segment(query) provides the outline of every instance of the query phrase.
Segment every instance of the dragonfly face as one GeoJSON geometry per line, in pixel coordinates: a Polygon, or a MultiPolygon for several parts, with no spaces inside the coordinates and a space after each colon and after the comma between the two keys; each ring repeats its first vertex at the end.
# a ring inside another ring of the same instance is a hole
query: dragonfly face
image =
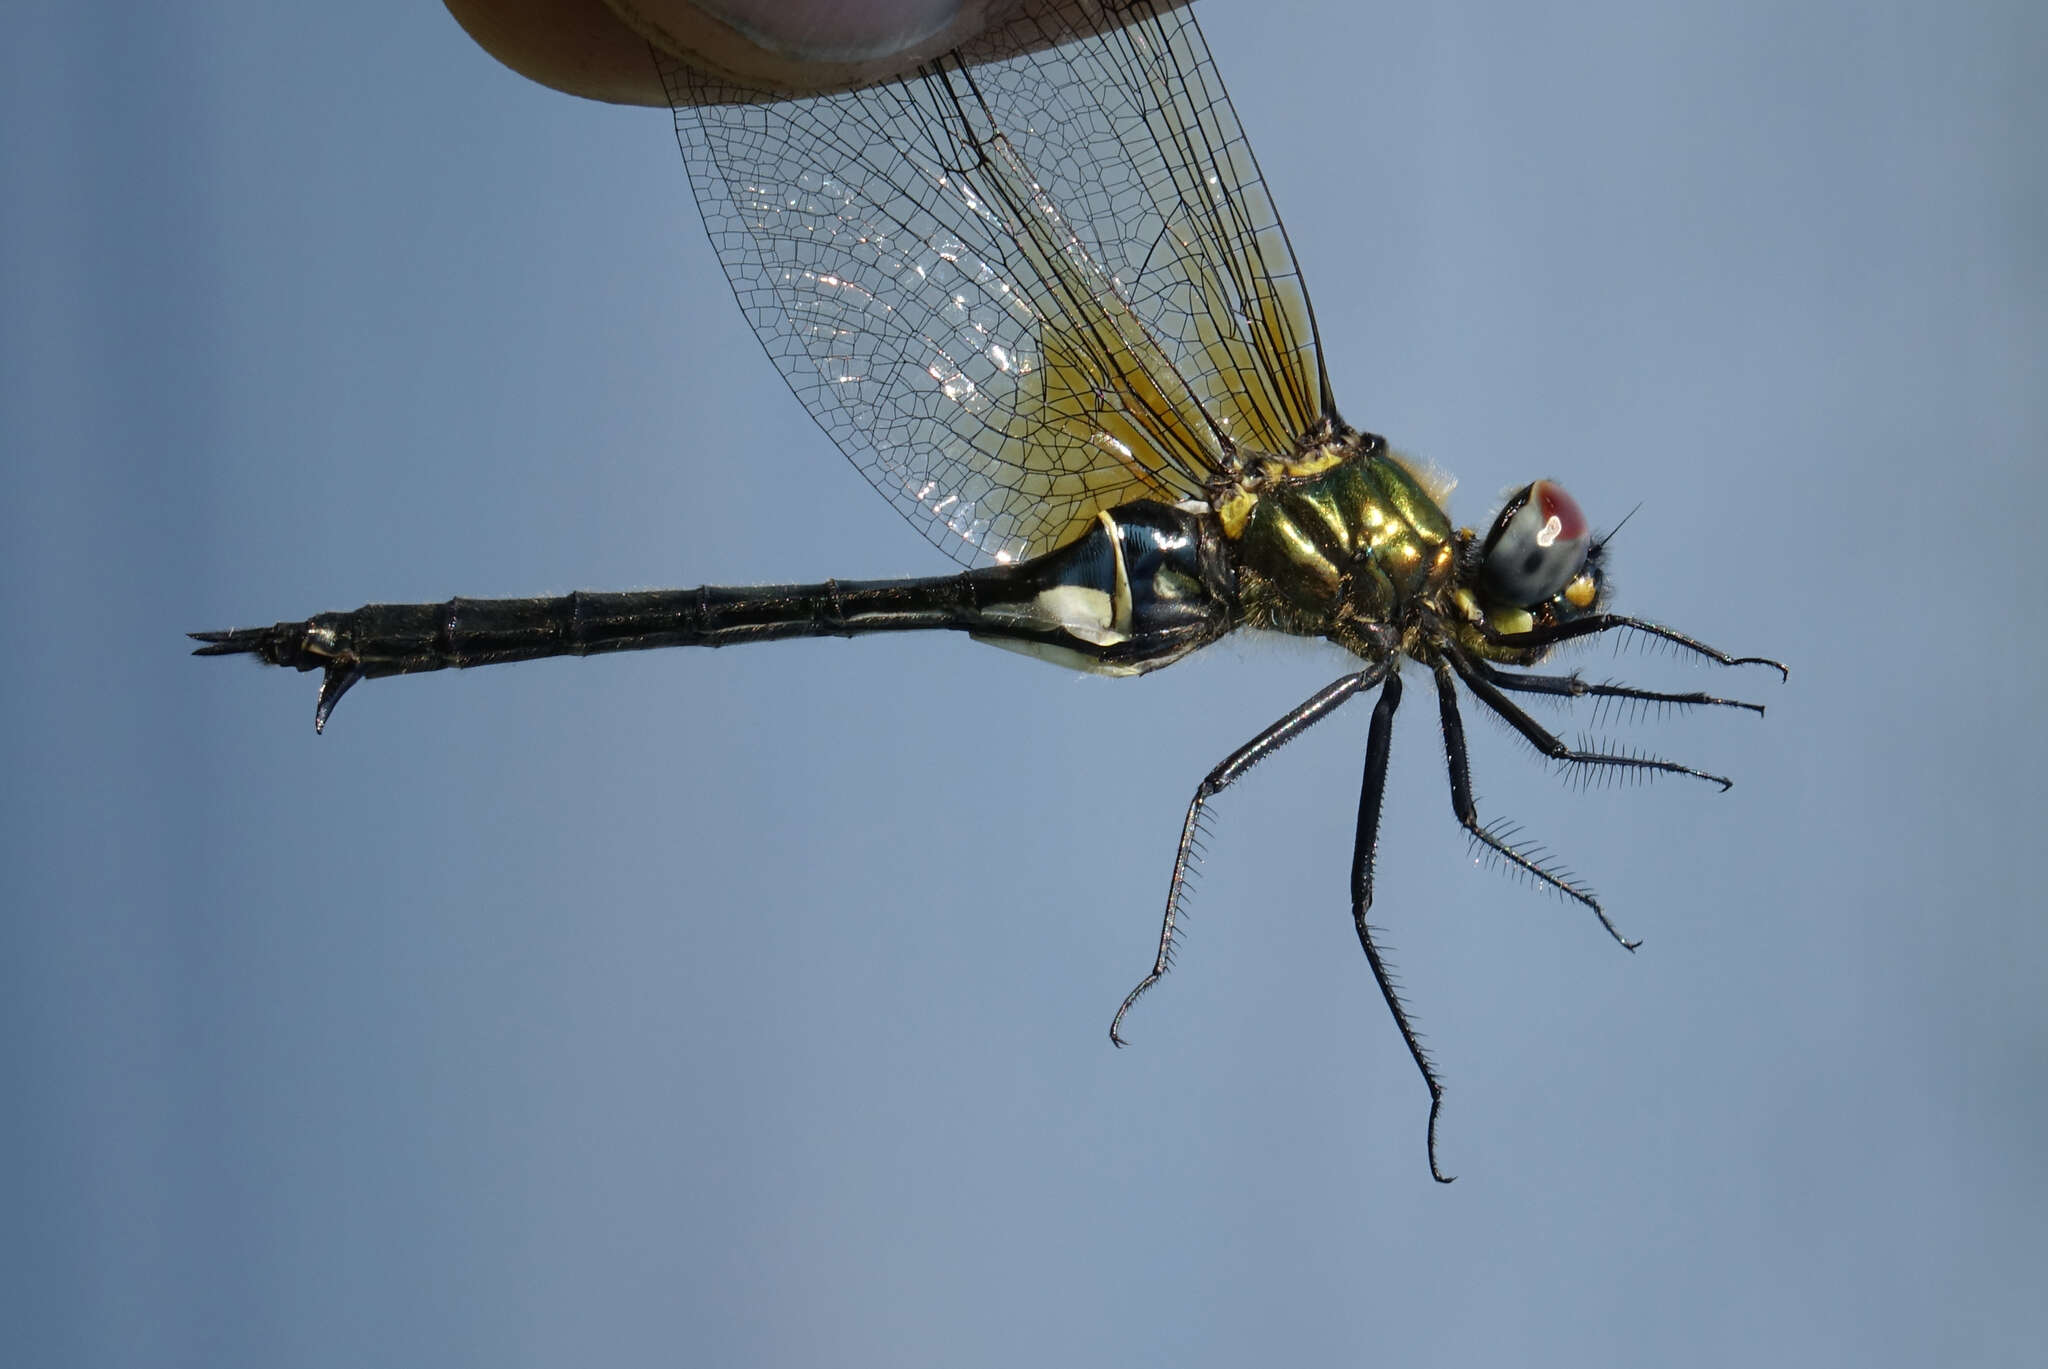
{"type": "Polygon", "coordinates": [[[1596,548],[1586,518],[1574,500],[1555,482],[1539,481],[1523,488],[1503,506],[1479,551],[1479,590],[1491,604],[1532,609],[1560,598],[1570,608],[1590,609],[1598,599],[1598,585],[1587,571],[1588,555],[1596,548]]]}
{"type": "Polygon", "coordinates": [[[1467,582],[1459,602],[1471,621],[1487,630],[1468,634],[1471,649],[1488,660],[1533,666],[1542,658],[1521,653],[1497,640],[1542,629],[1553,630],[1597,615],[1606,604],[1605,541],[1595,536],[1575,500],[1553,481],[1537,481],[1517,492],[1503,505],[1484,539],[1470,545],[1467,582]]]}
{"type": "Polygon", "coordinates": [[[1458,700],[1462,689],[1562,767],[1722,778],[1633,752],[1571,749],[1510,700],[1515,692],[1753,709],[1761,706],[1695,692],[1669,693],[1524,671],[1570,640],[1615,631],[1655,637],[1718,664],[1782,665],[1720,652],[1671,629],[1606,611],[1601,546],[1575,502],[1551,481],[1535,481],[1509,500],[1483,536],[1455,527],[1431,489],[1377,438],[1339,417],[1311,304],[1279,217],[1195,20],[1184,6],[1026,4],[990,30],[900,79],[791,100],[656,56],[699,207],[742,312],[799,400],[876,489],[962,569],[932,578],[370,606],[262,628],[200,633],[200,655],[242,654],[322,675],[316,727],[358,680],[556,655],[944,628],[1080,669],[1134,677],[1162,667],[1241,626],[1329,638],[1355,653],[1359,669],[1324,687],[1214,767],[1198,786],[1184,821],[1152,968],[1115,1014],[1113,1040],[1133,1003],[1167,971],[1204,807],[1247,770],[1360,694],[1376,689],[1349,892],[1359,944],[1430,1094],[1429,1160],[1435,1178],[1440,1079],[1410,1025],[1370,926],[1374,845],[1404,660],[1426,669],[1437,695],[1454,810],[1475,847],[1588,909],[1629,948],[1590,890],[1477,816],[1458,700]]]}

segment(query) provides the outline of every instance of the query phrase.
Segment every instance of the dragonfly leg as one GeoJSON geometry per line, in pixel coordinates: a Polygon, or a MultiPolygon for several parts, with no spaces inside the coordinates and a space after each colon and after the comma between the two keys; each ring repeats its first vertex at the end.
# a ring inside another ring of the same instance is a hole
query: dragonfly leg
{"type": "Polygon", "coordinates": [[[1518,848],[1504,835],[1479,823],[1470,783],[1469,759],[1456,697],[1456,678],[1450,666],[1440,659],[1432,668],[1439,698],[1441,723],[1454,812],[1471,839],[1517,869],[1590,909],[1616,942],[1633,952],[1641,943],[1623,936],[1591,892],[1538,853],[1518,848]]]}
{"type": "Polygon", "coordinates": [[[1188,808],[1173,867],[1154,966],[1122,1002],[1113,1019],[1109,1035],[1116,1046],[1126,1045],[1120,1029],[1125,1017],[1140,997],[1163,977],[1171,963],[1174,937],[1195,853],[1202,815],[1208,801],[1261,761],[1323,719],[1356,694],[1389,678],[1396,667],[1392,657],[1330,684],[1282,717],[1217,765],[1198,786],[1188,808]]]}
{"type": "Polygon", "coordinates": [[[1590,684],[1576,673],[1569,675],[1546,675],[1499,669],[1480,659],[1469,663],[1489,682],[1504,690],[1572,698],[1587,697],[1620,699],[1638,702],[1684,706],[1720,706],[1746,709],[1762,715],[1766,711],[1764,705],[1697,692],[1680,693],[1655,691],[1611,683],[1590,684]]]}
{"type": "Polygon", "coordinates": [[[1351,882],[1353,919],[1357,935],[1385,1002],[1426,1085],[1431,1099],[1427,1131],[1428,1160],[1433,1179],[1441,1183],[1451,1183],[1454,1177],[1443,1173],[1437,1159],[1437,1130],[1444,1087],[1415,1030],[1388,965],[1375,942],[1366,916],[1372,904],[1375,850],[1390,752],[1392,722],[1401,697],[1401,684],[1397,674],[1387,678],[1372,716],[1360,798],[1351,882]]]}
{"type": "Polygon", "coordinates": [[[1621,615],[1602,613],[1564,623],[1537,627],[1522,633],[1501,633],[1481,624],[1480,630],[1490,642],[1513,647],[1541,647],[1615,630],[1630,630],[1670,643],[1720,664],[1729,666],[1760,665],[1779,670],[1782,679],[1789,679],[1789,668],[1775,659],[1758,657],[1736,657],[1662,625],[1621,615]]]}
{"type": "Polygon", "coordinates": [[[1571,748],[1507,698],[1491,677],[1455,647],[1447,645],[1443,658],[1484,706],[1503,719],[1548,758],[1561,763],[1622,770],[1682,774],[1718,784],[1724,792],[1733,785],[1731,779],[1673,762],[1642,755],[1586,751],[1571,748]]]}

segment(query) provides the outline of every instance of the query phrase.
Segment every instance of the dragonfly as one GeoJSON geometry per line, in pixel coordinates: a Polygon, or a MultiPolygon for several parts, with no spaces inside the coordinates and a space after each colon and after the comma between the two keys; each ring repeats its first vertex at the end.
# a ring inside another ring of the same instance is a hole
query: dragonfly
{"type": "Polygon", "coordinates": [[[1431,1177],[1447,1183],[1437,1139],[1444,1092],[1370,921],[1378,829],[1404,666],[1426,677],[1436,696],[1453,812],[1477,851],[1587,910],[1619,945],[1634,950],[1590,888],[1475,806],[1460,701],[1461,690],[1559,766],[1585,776],[1682,775],[1728,789],[1730,779],[1636,751],[1571,747],[1525,711],[1514,696],[1625,701],[1627,707],[1764,709],[1706,692],[1663,692],[1536,669],[1564,645],[1605,634],[1653,640],[1718,666],[1786,666],[1721,651],[1669,627],[1608,609],[1608,541],[1557,481],[1537,478],[1508,497],[1482,531],[1452,524],[1442,482],[1339,414],[1312,305],[1282,222],[1195,18],[1185,6],[1130,0],[1018,16],[894,80],[793,98],[656,55],[683,158],[713,246],[748,322],[797,398],[870,483],[961,569],[932,577],[372,605],[264,627],[193,633],[199,656],[241,655],[321,675],[313,724],[322,731],[344,693],[363,680],[558,656],[943,629],[1079,671],[1123,678],[1159,670],[1236,631],[1323,638],[1350,653],[1352,666],[1209,769],[1186,808],[1151,966],[1116,1010],[1109,1034],[1121,1047],[1127,1015],[1169,969],[1209,804],[1251,769],[1356,698],[1374,692],[1350,871],[1351,920],[1371,974],[1429,1096],[1426,1142],[1431,1177]]]}

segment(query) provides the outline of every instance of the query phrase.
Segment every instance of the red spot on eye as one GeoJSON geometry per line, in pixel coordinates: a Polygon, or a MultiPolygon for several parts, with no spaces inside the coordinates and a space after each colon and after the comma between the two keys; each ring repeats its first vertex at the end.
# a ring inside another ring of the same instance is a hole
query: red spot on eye
{"type": "Polygon", "coordinates": [[[1559,524],[1559,531],[1556,541],[1576,541],[1585,537],[1589,529],[1589,524],[1577,503],[1562,487],[1550,481],[1539,481],[1534,485],[1533,496],[1545,521],[1556,518],[1559,524]]]}

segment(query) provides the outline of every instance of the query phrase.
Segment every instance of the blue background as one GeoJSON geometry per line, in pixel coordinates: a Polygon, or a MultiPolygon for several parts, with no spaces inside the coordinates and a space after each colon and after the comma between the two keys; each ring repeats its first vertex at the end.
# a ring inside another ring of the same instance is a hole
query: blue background
{"type": "Polygon", "coordinates": [[[2048,9],[2002,4],[1205,5],[1201,14],[1308,273],[1345,414],[1463,478],[1453,512],[1480,521],[1505,486],[1554,475],[1605,525],[1643,503],[1614,548],[1620,606],[1794,665],[1791,684],[1598,646],[1574,658],[1589,674],[1762,697],[1771,713],[1643,720],[1619,737],[1738,778],[1732,793],[1677,782],[1574,792],[1501,727],[1472,725],[1481,804],[1561,852],[1646,946],[1629,958],[1581,912],[1474,865],[1449,814],[1427,691],[1409,690],[1383,837],[1378,911],[1449,1085],[1443,1190],[1423,1167],[1424,1097],[1355,946],[1343,898],[1367,710],[1346,713],[1225,797],[1181,964],[1110,1049],[1108,1015],[1148,962],[1181,808],[1208,764],[1336,673],[1316,647],[1235,641],[1143,682],[1092,681],[941,635],[544,664],[361,686],[316,739],[311,678],[185,657],[182,634],[382,600],[937,572],[947,567],[833,452],[747,336],[703,237],[665,115],[560,98],[492,65],[434,4],[15,7],[1,52],[0,653],[0,1332],[20,1365],[1465,1363],[2021,1363],[2044,1343],[2048,929],[2043,909],[2042,443],[2048,438],[2048,9]]]}

